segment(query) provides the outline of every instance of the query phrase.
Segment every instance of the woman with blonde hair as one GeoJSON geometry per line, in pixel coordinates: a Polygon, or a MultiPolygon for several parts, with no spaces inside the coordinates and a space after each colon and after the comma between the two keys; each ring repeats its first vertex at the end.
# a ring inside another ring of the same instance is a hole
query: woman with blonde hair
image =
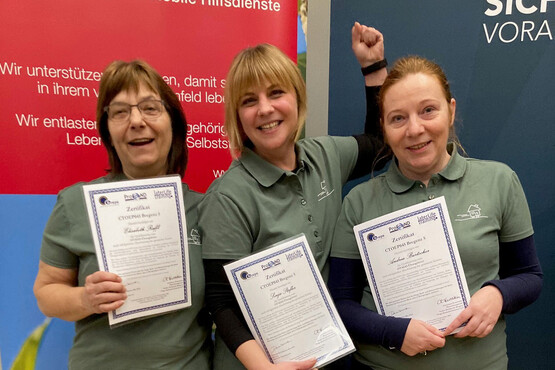
{"type": "Polygon", "coordinates": [[[305,234],[320,270],[326,280],[328,273],[328,259],[333,228],[341,205],[341,188],[348,180],[370,172],[382,143],[379,133],[377,106],[375,102],[376,87],[382,83],[386,75],[382,35],[374,29],[356,24],[352,31],[353,49],[362,67],[367,87],[367,118],[365,134],[354,137],[323,137],[299,139],[307,112],[305,84],[296,65],[275,46],[264,44],[243,50],[234,58],[226,83],[226,128],[235,159],[225,174],[211,185],[200,207],[200,225],[203,238],[203,252],[207,283],[207,305],[217,325],[215,363],[215,368],[263,368],[268,367],[309,369],[315,364],[314,360],[271,364],[260,347],[254,340],[243,318],[223,269],[225,263],[242,258],[300,233],[305,234]]]}

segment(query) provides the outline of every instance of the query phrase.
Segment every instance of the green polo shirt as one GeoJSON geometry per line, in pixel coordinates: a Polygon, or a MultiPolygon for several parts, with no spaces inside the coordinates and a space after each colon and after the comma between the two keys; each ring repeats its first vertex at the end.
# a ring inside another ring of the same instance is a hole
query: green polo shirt
{"type": "MultiPolygon", "coordinates": [[[[188,234],[192,306],[170,313],[110,329],[107,314],[91,315],[75,323],[75,335],[69,358],[69,369],[99,369],[103,368],[118,369],[210,369],[210,351],[209,338],[211,325],[204,309],[204,273],[201,252],[201,245],[197,223],[197,206],[203,195],[191,191],[183,183],[183,192],[188,234]]],[[[43,236],[40,259],[45,263],[55,267],[67,269],[78,269],[78,285],[83,286],[87,276],[99,270],[82,189],[84,183],[79,183],[61,191],[58,195],[57,202],[46,226],[43,236]]],[[[124,176],[111,177],[105,176],[90,183],[104,183],[116,180],[124,180],[124,176]]]]}
{"type": "MultiPolygon", "coordinates": [[[[474,294],[485,282],[499,277],[499,242],[509,242],[523,239],[533,234],[530,213],[522,187],[515,173],[506,165],[496,162],[464,158],[454,151],[450,143],[449,150],[453,153],[447,166],[438,174],[433,175],[427,187],[419,181],[410,180],[403,175],[393,160],[387,172],[356,187],[346,197],[336,227],[331,255],[335,257],[361,259],[353,231],[353,226],[400,209],[441,196],[445,197],[470,293],[474,294]]],[[[375,369],[389,368],[400,369],[506,369],[508,360],[506,350],[505,319],[501,317],[492,332],[485,338],[468,338],[456,339],[449,335],[444,348],[428,352],[427,356],[407,356],[398,350],[390,350],[378,345],[357,343],[357,359],[375,369]]],[[[365,287],[362,305],[377,312],[369,287],[365,287]]]]}
{"type": "Polygon", "coordinates": [[[247,256],[300,233],[305,234],[320,270],[327,278],[327,262],[330,251],[334,226],[341,208],[342,188],[356,164],[358,149],[356,140],[352,137],[322,137],[300,140],[296,145],[298,168],[294,171],[285,171],[271,164],[246,147],[240,159],[234,160],[224,175],[214,181],[200,205],[200,227],[203,238],[203,258],[234,260],[247,256]]]}
{"type": "MultiPolygon", "coordinates": [[[[215,259],[236,260],[266,248],[276,243],[301,233],[305,234],[324,279],[328,276],[328,262],[334,226],[341,208],[342,188],[357,163],[358,147],[355,137],[326,137],[299,140],[296,145],[298,168],[294,171],[285,171],[269,163],[247,148],[239,159],[234,160],[226,172],[212,183],[199,207],[200,213],[199,224],[203,241],[203,259],[215,259]]],[[[241,364],[216,334],[214,369],[243,369],[241,364]]]]}

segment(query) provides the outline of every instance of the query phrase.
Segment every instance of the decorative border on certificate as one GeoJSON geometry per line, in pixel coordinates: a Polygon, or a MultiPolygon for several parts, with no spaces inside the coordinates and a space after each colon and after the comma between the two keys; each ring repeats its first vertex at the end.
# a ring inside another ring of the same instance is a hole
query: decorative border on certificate
{"type": "Polygon", "coordinates": [[[224,267],[242,311],[255,337],[268,358],[274,363],[306,359],[307,354],[317,358],[317,366],[321,366],[355,350],[354,346],[338,314],[325,286],[305,236],[301,234],[274,245],[262,251],[229,264],[224,267]],[[279,324],[282,320],[290,324],[290,306],[299,309],[299,326],[291,329],[296,331],[291,335],[279,324]],[[314,347],[306,346],[296,347],[295,342],[303,339],[305,344],[314,339],[314,347]],[[260,296],[257,289],[261,290],[260,296]]]}
{"type": "Polygon", "coordinates": [[[457,246],[444,197],[414,205],[357,225],[353,227],[376,307],[380,314],[402,317],[415,317],[428,322],[442,330],[461,310],[468,306],[470,296],[459,255],[457,246]]]}
{"type": "MultiPolygon", "coordinates": [[[[307,256],[309,251],[309,249],[304,241],[298,243],[286,248],[238,267],[232,269],[233,278],[238,289],[243,303],[249,315],[249,317],[261,342],[261,344],[268,358],[272,359],[272,358],[262,337],[256,320],[253,314],[240,283],[237,277],[237,273],[239,270],[243,270],[256,264],[259,264],[287,252],[291,252],[294,249],[301,248],[307,256]]],[[[317,283],[318,288],[323,298],[331,318],[336,327],[341,327],[332,309],[321,284],[319,280],[312,260],[308,259],[306,260],[317,283]]],[[[346,349],[350,344],[342,338],[343,340],[343,347],[333,352],[333,353],[337,353],[346,349]]],[[[318,360],[328,355],[319,357],[318,360]]]]}
{"type": "MultiPolygon", "coordinates": [[[[362,244],[366,245],[364,238],[364,234],[375,229],[382,227],[388,224],[391,224],[416,215],[427,212],[434,209],[438,211],[444,231],[447,244],[453,264],[461,295],[465,306],[468,306],[468,301],[461,278],[461,276],[455,256],[451,239],[449,235],[444,212],[442,204],[435,204],[428,207],[409,213],[405,215],[393,218],[375,225],[375,226],[364,229],[358,231],[358,236],[362,244]]],[[[367,252],[367,248],[364,248],[364,257],[369,269],[376,294],[376,298],[379,303],[380,311],[385,312],[379,290],[376,284],[372,264],[367,252]]],[[[396,225],[399,230],[403,229],[403,223],[401,221],[396,225]]]]}
{"type": "MultiPolygon", "coordinates": [[[[136,255],[132,253],[130,258],[157,258],[147,250],[149,249],[161,255],[174,252],[178,259],[170,270],[167,266],[169,255],[163,258],[157,273],[164,271],[173,275],[162,278],[164,282],[160,289],[162,293],[158,294],[153,290],[145,296],[137,295],[135,302],[128,307],[125,305],[109,313],[111,325],[151,315],[159,314],[191,305],[189,281],[188,248],[185,214],[185,210],[182,204],[182,186],[180,176],[164,176],[166,177],[138,180],[130,180],[88,185],[83,188],[97,254],[97,259],[102,270],[107,272],[124,273],[113,268],[114,259],[109,261],[108,250],[113,254],[120,245],[131,249],[137,242],[137,248],[147,248],[146,252],[141,251],[136,255]],[[109,206],[117,213],[112,217],[104,208],[100,211],[101,207],[109,206]],[[127,204],[128,201],[137,201],[135,206],[127,204]],[[131,239],[122,238],[128,232],[131,239]],[[124,211],[130,214],[119,214],[124,211]],[[165,250],[164,242],[169,249],[165,250]]],[[[125,249],[118,256],[109,258],[118,258],[119,264],[133,274],[133,279],[146,277],[151,273],[144,269],[148,262],[143,261],[138,267],[142,270],[133,270],[132,264],[128,266],[126,260],[121,260],[125,249]]],[[[147,287],[139,283],[138,287],[147,287]]]]}

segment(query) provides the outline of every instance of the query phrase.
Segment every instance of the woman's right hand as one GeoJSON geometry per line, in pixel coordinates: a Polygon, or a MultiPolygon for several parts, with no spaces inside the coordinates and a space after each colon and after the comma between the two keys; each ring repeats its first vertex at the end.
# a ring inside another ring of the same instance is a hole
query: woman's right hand
{"type": "Polygon", "coordinates": [[[246,369],[253,370],[268,370],[272,369],[281,370],[305,370],[312,369],[318,360],[314,358],[302,361],[291,361],[274,364],[269,361],[262,349],[255,340],[247,340],[238,347],[235,353],[236,356],[246,369]]]}
{"type": "Polygon", "coordinates": [[[406,331],[404,340],[401,349],[402,352],[409,356],[414,356],[421,353],[426,353],[426,351],[431,351],[444,346],[445,344],[445,339],[442,332],[433,326],[422,321],[421,320],[411,319],[406,331]]]}
{"type": "Polygon", "coordinates": [[[288,362],[284,362],[273,365],[272,364],[272,369],[287,370],[308,370],[313,368],[317,361],[316,359],[311,359],[307,360],[301,361],[288,362]]]}
{"type": "Polygon", "coordinates": [[[120,277],[116,274],[102,271],[99,271],[87,276],[85,281],[85,285],[81,295],[82,305],[89,311],[96,314],[109,312],[122,306],[127,297],[125,288],[120,277]]]}
{"type": "Polygon", "coordinates": [[[36,297],[39,308],[46,316],[59,318],[68,321],[77,321],[96,313],[108,312],[121,306],[127,297],[120,277],[112,273],[102,272],[95,272],[87,277],[85,286],[78,286],[78,269],[67,269],[55,267],[39,261],[39,268],[33,289],[36,297]]]}

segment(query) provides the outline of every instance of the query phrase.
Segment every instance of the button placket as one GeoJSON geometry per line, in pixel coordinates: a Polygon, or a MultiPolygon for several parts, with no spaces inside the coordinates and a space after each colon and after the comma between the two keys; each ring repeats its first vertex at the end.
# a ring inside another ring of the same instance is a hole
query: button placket
{"type": "Polygon", "coordinates": [[[433,192],[438,189],[435,186],[437,182],[437,178],[436,177],[432,177],[429,181],[427,188],[427,191],[431,193],[432,194],[428,194],[428,200],[432,200],[435,199],[436,196],[433,192]]]}
{"type": "Polygon", "coordinates": [[[421,190],[418,190],[418,193],[421,194],[422,198],[421,202],[424,202],[430,199],[429,196],[428,194],[427,196],[428,189],[424,184],[419,181],[417,181],[417,185],[416,186],[421,190]]]}

